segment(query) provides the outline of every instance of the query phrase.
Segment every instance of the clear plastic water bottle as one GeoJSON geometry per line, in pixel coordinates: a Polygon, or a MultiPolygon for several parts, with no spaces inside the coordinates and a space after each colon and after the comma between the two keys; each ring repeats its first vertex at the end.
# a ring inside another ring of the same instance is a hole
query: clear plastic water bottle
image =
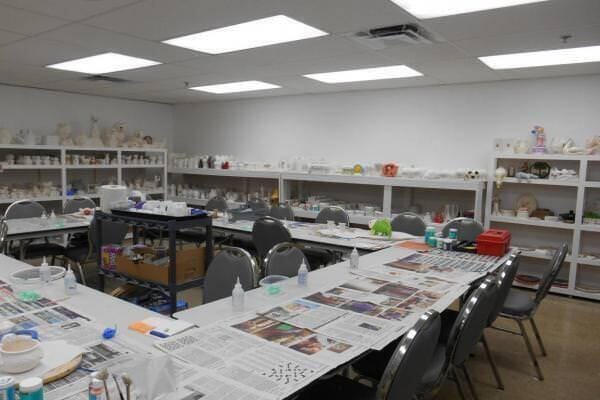
{"type": "Polygon", "coordinates": [[[302,262],[298,270],[297,278],[298,280],[298,285],[301,286],[307,286],[308,282],[308,269],[306,265],[305,260],[302,260],[302,262]]]}
{"type": "Polygon", "coordinates": [[[43,261],[39,268],[39,273],[40,279],[43,284],[47,284],[51,282],[51,270],[47,262],[46,257],[43,257],[43,261]]]}
{"type": "Polygon", "coordinates": [[[244,307],[244,298],[245,294],[239,279],[239,277],[238,276],[236,284],[234,286],[232,293],[232,302],[233,310],[236,311],[243,311],[244,307]]]}
{"type": "Polygon", "coordinates": [[[350,268],[353,269],[357,269],[359,266],[359,254],[356,248],[353,248],[353,249],[350,255],[350,268]]]}

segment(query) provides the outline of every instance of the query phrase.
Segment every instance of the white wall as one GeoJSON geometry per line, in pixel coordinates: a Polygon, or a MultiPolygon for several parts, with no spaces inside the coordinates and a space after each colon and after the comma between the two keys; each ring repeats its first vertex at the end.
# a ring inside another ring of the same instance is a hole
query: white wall
{"type": "Polygon", "coordinates": [[[172,106],[154,103],[75,94],[19,87],[0,85],[0,127],[8,128],[15,134],[21,129],[32,129],[34,133],[41,136],[54,133],[58,122],[67,122],[71,124],[74,134],[84,133],[89,136],[90,128],[90,118],[92,114],[99,118],[99,125],[101,131],[112,126],[116,122],[125,122],[130,133],[140,129],[152,136],[172,139],[174,127],[172,106]]]}
{"type": "Polygon", "coordinates": [[[273,161],[292,156],[319,157],[338,162],[362,162],[396,160],[402,164],[446,168],[488,168],[495,137],[528,137],[532,126],[538,124],[545,127],[548,136],[571,137],[580,143],[594,134],[600,134],[600,75],[586,76],[399,89],[280,97],[180,105],[175,106],[175,150],[180,152],[212,154],[232,154],[240,159],[273,161]]]}

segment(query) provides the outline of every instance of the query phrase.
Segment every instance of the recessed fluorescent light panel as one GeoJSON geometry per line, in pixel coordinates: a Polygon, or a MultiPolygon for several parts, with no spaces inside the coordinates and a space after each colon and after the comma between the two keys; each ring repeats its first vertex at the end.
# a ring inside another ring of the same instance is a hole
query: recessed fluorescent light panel
{"type": "Polygon", "coordinates": [[[189,49],[210,54],[219,54],[295,41],[327,35],[325,32],[283,15],[279,15],[247,22],[163,41],[164,43],[189,49]]]}
{"type": "Polygon", "coordinates": [[[584,63],[595,62],[600,62],[600,46],[585,47],[540,51],[519,53],[481,57],[478,58],[489,67],[497,70],[549,66],[584,63]]]}
{"type": "Polygon", "coordinates": [[[423,19],[434,18],[452,15],[469,13],[488,10],[516,6],[526,4],[542,2],[550,0],[390,0],[411,14],[418,18],[423,19]]]}
{"type": "Polygon", "coordinates": [[[49,68],[95,75],[128,70],[135,69],[157,65],[162,63],[154,61],[110,52],[89,57],[68,61],[46,66],[49,68]]]}
{"type": "Polygon", "coordinates": [[[322,73],[310,74],[304,75],[305,77],[323,82],[332,84],[365,81],[369,81],[389,79],[405,78],[422,76],[421,73],[404,65],[398,65],[394,66],[390,66],[350,70],[322,73]]]}
{"type": "Polygon", "coordinates": [[[244,92],[256,91],[273,89],[280,88],[280,86],[260,81],[252,80],[250,81],[244,81],[204,86],[199,86],[190,88],[190,89],[200,91],[216,94],[222,94],[244,92]]]}

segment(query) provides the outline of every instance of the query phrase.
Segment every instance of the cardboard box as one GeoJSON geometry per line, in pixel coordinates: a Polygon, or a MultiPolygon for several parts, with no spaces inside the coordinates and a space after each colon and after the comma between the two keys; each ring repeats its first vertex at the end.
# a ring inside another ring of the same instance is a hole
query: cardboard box
{"type": "MultiPolygon", "coordinates": [[[[199,247],[191,246],[177,251],[176,260],[177,264],[176,273],[176,282],[179,284],[205,276],[205,250],[204,246],[199,247]]],[[[116,256],[116,272],[122,273],[134,278],[166,285],[168,284],[168,273],[169,269],[168,264],[160,266],[142,262],[137,263],[122,255],[116,256]]]]}

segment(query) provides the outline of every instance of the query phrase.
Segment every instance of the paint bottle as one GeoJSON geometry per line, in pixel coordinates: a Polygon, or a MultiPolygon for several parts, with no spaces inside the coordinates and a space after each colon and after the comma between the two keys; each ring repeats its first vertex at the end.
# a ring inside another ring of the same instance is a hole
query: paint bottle
{"type": "Polygon", "coordinates": [[[41,378],[37,377],[30,377],[32,378],[27,378],[21,381],[19,385],[19,400],[43,400],[44,397],[43,392],[43,382],[41,378]]]}
{"type": "Polygon", "coordinates": [[[436,233],[436,228],[433,226],[428,226],[426,229],[424,238],[424,242],[429,245],[430,245],[430,239],[431,237],[435,237],[436,233]]]}
{"type": "Polygon", "coordinates": [[[89,395],[89,400],[105,400],[106,398],[106,394],[104,388],[104,384],[102,380],[96,378],[92,378],[89,387],[88,391],[89,395]]]}
{"type": "Polygon", "coordinates": [[[67,270],[63,279],[65,292],[68,295],[74,295],[77,291],[77,283],[76,278],[71,268],[70,264],[68,264],[67,270]]]}
{"type": "Polygon", "coordinates": [[[13,377],[9,376],[0,377],[0,400],[16,400],[15,393],[15,389],[16,381],[13,377]]]}
{"type": "Polygon", "coordinates": [[[40,279],[43,284],[47,284],[50,283],[51,279],[51,270],[47,262],[46,257],[43,257],[43,261],[39,268],[39,273],[40,279]]]}
{"type": "Polygon", "coordinates": [[[356,248],[353,248],[353,249],[350,255],[350,268],[353,269],[357,269],[359,266],[359,254],[356,248]]]}
{"type": "Polygon", "coordinates": [[[298,270],[297,278],[299,287],[300,286],[307,286],[308,280],[308,269],[306,265],[304,258],[298,270]]]}
{"type": "Polygon", "coordinates": [[[244,307],[244,298],[245,294],[239,279],[239,276],[232,292],[232,302],[233,310],[236,311],[243,311],[244,307]]]}

